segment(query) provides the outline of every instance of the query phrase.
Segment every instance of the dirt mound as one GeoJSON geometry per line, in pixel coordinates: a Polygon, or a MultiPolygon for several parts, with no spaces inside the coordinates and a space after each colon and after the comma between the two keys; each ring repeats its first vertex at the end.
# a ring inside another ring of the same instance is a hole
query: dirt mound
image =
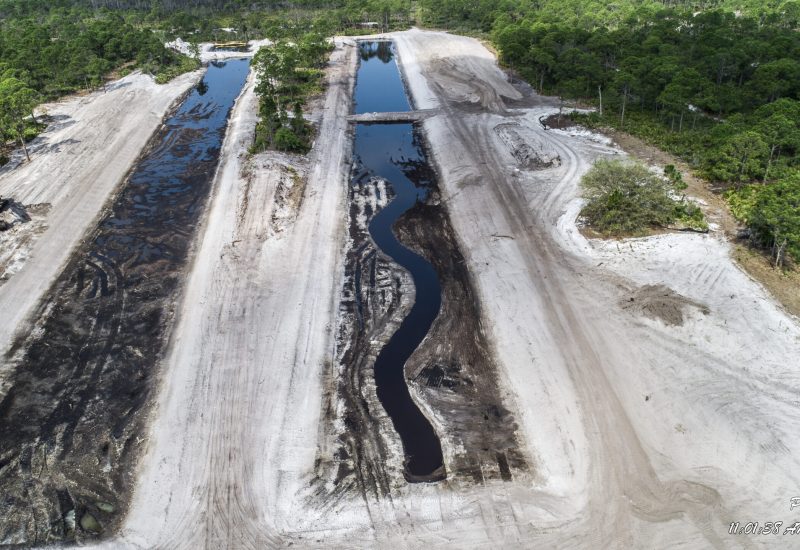
{"type": "Polygon", "coordinates": [[[624,297],[620,302],[621,307],[626,310],[641,314],[653,319],[658,319],[670,326],[679,326],[683,324],[686,307],[695,307],[705,314],[709,313],[708,307],[685,297],[675,292],[665,285],[659,284],[657,285],[645,285],[624,297]]]}
{"type": "Polygon", "coordinates": [[[270,225],[273,235],[280,234],[297,219],[303,199],[306,185],[306,176],[288,163],[275,163],[274,165],[282,172],[275,195],[275,200],[270,220],[270,225]]]}
{"type": "Polygon", "coordinates": [[[554,129],[566,129],[578,126],[566,113],[560,114],[553,114],[547,117],[540,117],[539,120],[545,130],[554,129]]]}
{"type": "Polygon", "coordinates": [[[561,162],[560,156],[554,150],[548,150],[545,144],[534,135],[523,136],[521,126],[517,123],[503,123],[493,128],[497,134],[523,169],[537,170],[560,166],[561,162]]]}

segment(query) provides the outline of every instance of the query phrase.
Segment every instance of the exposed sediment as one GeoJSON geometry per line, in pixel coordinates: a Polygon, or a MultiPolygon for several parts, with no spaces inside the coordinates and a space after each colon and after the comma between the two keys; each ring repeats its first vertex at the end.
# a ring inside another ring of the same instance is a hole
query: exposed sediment
{"type": "Polygon", "coordinates": [[[0,399],[0,542],[29,545],[66,541],[78,541],[115,531],[124,513],[143,444],[143,432],[158,376],[158,366],[173,319],[173,309],[182,287],[197,222],[203,213],[227,123],[229,109],[238,94],[236,77],[244,80],[248,67],[235,66],[230,81],[217,82],[218,89],[203,99],[191,95],[156,133],[97,228],[85,240],[51,288],[47,298],[38,308],[34,330],[17,340],[4,360],[11,372],[0,399]]]}
{"type": "MultiPolygon", "coordinates": [[[[394,229],[402,243],[432,263],[442,286],[442,307],[427,336],[405,365],[405,378],[413,397],[432,422],[444,448],[447,474],[458,482],[481,483],[495,479],[511,480],[516,472],[529,470],[518,444],[514,418],[504,406],[497,381],[497,372],[481,325],[479,306],[444,205],[439,202],[435,174],[425,163],[408,163],[403,167],[408,176],[429,188],[428,202],[417,204],[399,218],[394,229]]],[[[408,313],[416,295],[410,275],[377,249],[367,230],[370,218],[390,201],[391,183],[378,179],[353,183],[350,192],[350,236],[340,314],[338,363],[328,384],[329,397],[325,412],[331,434],[339,443],[332,456],[320,456],[317,465],[318,480],[327,479],[329,491],[342,495],[352,490],[375,497],[388,496],[404,476],[401,441],[376,395],[373,368],[376,357],[408,313]]]]}
{"type": "Polygon", "coordinates": [[[400,218],[395,228],[402,243],[424,256],[436,268],[442,287],[442,308],[427,337],[406,364],[406,377],[412,390],[436,420],[435,425],[445,448],[449,449],[448,472],[467,481],[479,483],[495,479],[510,481],[518,471],[528,471],[528,464],[519,446],[516,421],[504,404],[498,384],[498,374],[481,320],[480,307],[462,254],[445,208],[434,193],[427,203],[417,205],[400,218]]]}
{"type": "Polygon", "coordinates": [[[402,454],[400,440],[376,395],[373,366],[378,354],[410,310],[414,299],[414,287],[410,275],[377,249],[369,237],[368,224],[373,215],[391,200],[391,188],[384,180],[372,179],[351,185],[349,195],[349,242],[346,254],[344,278],[337,331],[338,352],[327,389],[326,422],[337,443],[333,456],[321,456],[317,465],[317,476],[334,481],[332,491],[346,494],[350,489],[377,497],[389,495],[393,482],[402,478],[402,454]]]}

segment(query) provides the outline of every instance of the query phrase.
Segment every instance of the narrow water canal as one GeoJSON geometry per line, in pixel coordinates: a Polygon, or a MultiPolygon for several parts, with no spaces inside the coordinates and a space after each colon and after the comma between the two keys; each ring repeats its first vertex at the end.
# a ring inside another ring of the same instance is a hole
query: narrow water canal
{"type": "MultiPolygon", "coordinates": [[[[145,415],[157,375],[157,364],[163,355],[170,320],[185,273],[189,250],[210,191],[232,107],[248,76],[249,60],[237,59],[210,65],[202,81],[165,122],[153,138],[108,211],[62,272],[38,313],[37,330],[19,340],[5,361],[14,365],[13,383],[0,403],[0,466],[0,493],[7,496],[6,518],[22,525],[27,509],[49,509],[52,518],[73,510],[88,510],[103,524],[115,523],[110,510],[118,510],[131,481],[145,415]],[[31,470],[40,471],[35,485],[28,482],[31,470]],[[95,501],[109,504],[100,510],[92,506],[95,501]]],[[[57,522],[49,527],[70,538],[57,522]]]]}
{"type": "Polygon", "coordinates": [[[359,43],[360,61],[354,94],[354,113],[359,114],[374,112],[402,112],[410,110],[410,106],[396,61],[396,55],[393,43],[389,41],[366,41],[359,43]]]}
{"type": "MultiPolygon", "coordinates": [[[[440,441],[429,421],[411,398],[404,371],[404,365],[426,336],[441,307],[441,288],[436,271],[429,262],[400,243],[394,234],[393,227],[398,218],[420,201],[425,201],[429,182],[416,176],[427,171],[418,169],[428,162],[413,124],[357,124],[355,133],[353,182],[361,184],[376,177],[386,180],[391,186],[394,196],[393,200],[373,217],[369,224],[370,236],[380,249],[411,274],[415,287],[415,302],[410,312],[377,356],[374,367],[377,396],[391,419],[401,439],[405,455],[405,476],[410,481],[432,481],[444,478],[443,458],[440,441]]],[[[357,113],[409,110],[409,103],[394,59],[393,46],[388,42],[367,42],[361,44],[361,62],[357,75],[355,95],[357,113]]]]}

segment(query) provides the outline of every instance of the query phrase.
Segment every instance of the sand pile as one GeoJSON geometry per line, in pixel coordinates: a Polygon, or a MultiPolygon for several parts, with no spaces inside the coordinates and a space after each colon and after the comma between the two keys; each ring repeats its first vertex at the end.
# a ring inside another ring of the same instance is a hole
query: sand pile
{"type": "Polygon", "coordinates": [[[689,307],[694,307],[706,314],[710,313],[708,307],[702,304],[693,301],[675,292],[665,285],[658,284],[656,285],[645,285],[624,297],[620,302],[623,309],[638,313],[653,319],[658,319],[670,326],[679,326],[683,324],[685,311],[689,307]]]}

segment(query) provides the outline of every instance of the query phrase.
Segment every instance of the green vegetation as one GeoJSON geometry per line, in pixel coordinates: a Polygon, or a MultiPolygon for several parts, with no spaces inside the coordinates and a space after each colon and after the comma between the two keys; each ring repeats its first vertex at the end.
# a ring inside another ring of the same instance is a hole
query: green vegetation
{"type": "Polygon", "coordinates": [[[729,190],[726,195],[734,215],[747,224],[754,242],[769,251],[776,267],[783,267],[789,262],[800,263],[800,174],[795,173],[768,185],[752,185],[729,190]]]}
{"type": "Polygon", "coordinates": [[[308,152],[313,133],[303,118],[302,106],[311,95],[320,91],[322,71],[331,47],[323,34],[307,33],[290,40],[279,40],[271,48],[262,48],[254,58],[253,65],[258,77],[256,92],[259,96],[259,116],[254,143],[251,150],[257,152],[269,149],[300,153],[308,152]]]}
{"type": "Polygon", "coordinates": [[[31,124],[35,133],[38,124],[32,111],[37,103],[37,94],[22,81],[11,76],[0,75],[0,136],[12,136],[22,147],[27,158],[30,159],[25,142],[31,132],[31,124]]]}
{"type": "Polygon", "coordinates": [[[734,214],[749,226],[755,244],[770,250],[777,266],[797,257],[800,223],[790,212],[779,216],[780,208],[792,208],[800,167],[800,33],[800,3],[794,0],[770,2],[723,0],[702,3],[692,2],[623,1],[607,5],[579,0],[543,0],[534,6],[513,1],[465,3],[446,0],[447,9],[440,9],[442,1],[421,0],[423,16],[430,22],[489,34],[500,51],[502,61],[544,93],[595,104],[598,112],[573,118],[590,127],[610,127],[631,133],[686,160],[698,174],[726,189],[734,214]]]}
{"type": "MultiPolygon", "coordinates": [[[[197,61],[165,48],[163,43],[180,36],[196,46],[201,41],[240,41],[268,37],[277,41],[286,63],[267,69],[275,89],[261,95],[272,95],[275,102],[274,115],[281,120],[262,123],[256,148],[274,147],[298,152],[307,149],[311,138],[309,127],[290,116],[319,86],[322,63],[303,43],[298,52],[289,52],[291,42],[313,36],[319,46],[321,37],[341,33],[353,34],[407,28],[412,21],[410,0],[372,0],[367,2],[316,0],[282,1],[270,0],[91,0],[0,0],[0,80],[12,77],[24,83],[41,101],[54,99],[75,91],[102,85],[109,73],[126,74],[136,68],[153,75],[159,84],[198,67],[197,61]],[[294,62],[294,70],[287,69],[294,62]]],[[[19,125],[7,123],[15,117],[11,112],[0,115],[0,165],[6,161],[10,140],[18,141],[19,125]]],[[[23,133],[24,139],[33,139],[41,126],[27,118],[23,133]]],[[[262,111],[269,110],[269,101],[262,111]]]]}
{"type": "Polygon", "coordinates": [[[163,41],[149,29],[136,27],[116,13],[96,13],[76,9],[67,11],[52,12],[45,18],[8,19],[1,22],[0,47],[0,73],[9,73],[37,91],[45,99],[51,99],[80,89],[100,85],[105,75],[123,65],[132,63],[146,71],[156,74],[185,62],[181,58],[163,46],[163,41]]]}
{"type": "Polygon", "coordinates": [[[159,64],[152,70],[148,72],[154,73],[155,81],[159,84],[167,83],[179,75],[196,70],[200,67],[200,63],[198,59],[178,54],[169,50],[167,54],[173,58],[168,64],[159,64]]]}
{"type": "Polygon", "coordinates": [[[195,69],[197,62],[167,49],[157,34],[116,12],[96,11],[78,7],[68,2],[28,2],[20,0],[2,0],[0,4],[0,165],[7,156],[3,153],[9,139],[19,143],[27,152],[25,141],[33,138],[41,128],[33,115],[33,109],[39,101],[54,99],[75,91],[103,85],[107,75],[115,69],[137,67],[154,75],[158,82],[165,82],[180,73],[195,69]]]}
{"type": "Polygon", "coordinates": [[[682,196],[678,198],[678,193],[686,187],[673,165],[665,167],[665,178],[655,174],[642,164],[626,161],[600,159],[582,178],[581,185],[586,203],[581,215],[593,229],[607,235],[640,235],[650,228],[678,227],[696,230],[707,230],[707,225],[699,208],[682,196]]]}

